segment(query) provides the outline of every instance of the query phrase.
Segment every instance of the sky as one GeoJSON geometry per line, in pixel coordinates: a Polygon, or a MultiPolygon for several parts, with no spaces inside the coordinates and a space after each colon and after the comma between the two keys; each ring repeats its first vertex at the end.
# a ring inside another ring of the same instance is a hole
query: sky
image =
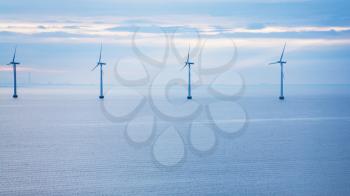
{"type": "Polygon", "coordinates": [[[186,73],[180,71],[189,45],[193,46],[191,56],[194,62],[200,62],[202,66],[209,68],[227,63],[235,53],[236,61],[232,69],[242,74],[247,84],[279,84],[279,67],[266,65],[270,62],[278,60],[285,41],[287,45],[285,57],[288,63],[285,68],[286,84],[350,84],[350,54],[350,2],[345,0],[204,0],[130,0],[126,1],[116,0],[32,0],[28,1],[18,0],[0,1],[0,85],[9,85],[12,81],[11,67],[5,65],[12,59],[14,47],[18,46],[17,58],[21,63],[18,69],[19,84],[98,84],[98,72],[90,72],[98,59],[100,43],[103,42],[103,60],[108,64],[106,71],[107,83],[114,83],[113,76],[114,68],[117,62],[121,63],[122,72],[127,77],[141,77],[140,65],[153,66],[135,53],[135,47],[145,55],[161,61],[169,43],[170,51],[163,66],[172,67],[186,78],[186,73]],[[234,51],[232,42],[236,46],[234,51]]]}

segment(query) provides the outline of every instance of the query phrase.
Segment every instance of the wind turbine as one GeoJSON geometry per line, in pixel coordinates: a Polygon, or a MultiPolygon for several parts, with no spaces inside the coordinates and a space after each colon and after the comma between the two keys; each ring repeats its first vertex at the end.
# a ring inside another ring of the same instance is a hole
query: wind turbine
{"type": "Polygon", "coordinates": [[[13,98],[18,98],[17,91],[17,80],[16,69],[17,65],[21,64],[20,63],[15,61],[16,55],[17,46],[15,46],[15,48],[13,58],[11,62],[6,65],[12,65],[13,67],[14,85],[14,89],[12,90],[14,90],[13,94],[13,98]]]}
{"type": "Polygon", "coordinates": [[[104,99],[103,90],[103,69],[102,67],[107,64],[102,62],[101,63],[102,49],[102,43],[100,49],[99,62],[98,60],[97,65],[90,71],[94,71],[99,65],[100,67],[100,94],[99,98],[102,99],[104,99]]]}
{"type": "Polygon", "coordinates": [[[282,100],[284,100],[284,91],[283,87],[284,83],[283,85],[284,81],[284,73],[283,68],[284,64],[285,64],[288,62],[283,60],[283,59],[286,46],[286,42],[285,44],[279,61],[271,63],[268,65],[279,64],[280,64],[281,70],[281,78],[280,78],[281,80],[280,95],[279,99],[282,100]]]}
{"type": "Polygon", "coordinates": [[[187,99],[190,100],[192,99],[191,90],[191,66],[195,64],[192,62],[190,62],[190,46],[189,48],[187,58],[187,59],[183,68],[184,69],[186,67],[188,67],[188,94],[187,99]]]}

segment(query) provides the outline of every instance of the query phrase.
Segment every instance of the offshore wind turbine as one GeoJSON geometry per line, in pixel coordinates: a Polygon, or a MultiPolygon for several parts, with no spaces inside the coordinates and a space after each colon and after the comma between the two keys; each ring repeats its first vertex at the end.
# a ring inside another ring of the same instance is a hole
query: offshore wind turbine
{"type": "Polygon", "coordinates": [[[103,69],[102,67],[107,64],[102,62],[101,63],[102,51],[102,45],[101,43],[100,51],[99,60],[96,65],[91,71],[93,71],[98,67],[100,67],[100,94],[99,98],[102,99],[104,99],[103,90],[103,69]]]}
{"type": "Polygon", "coordinates": [[[283,69],[285,64],[288,62],[283,60],[283,59],[286,46],[286,42],[285,44],[280,58],[280,60],[269,64],[270,65],[276,64],[280,64],[281,71],[280,80],[281,80],[280,85],[281,85],[280,88],[280,95],[279,99],[282,100],[284,100],[284,88],[283,90],[284,84],[284,69],[283,69]]]}
{"type": "Polygon", "coordinates": [[[14,81],[13,79],[14,84],[13,89],[13,98],[18,98],[17,91],[17,80],[16,69],[17,65],[21,64],[20,63],[15,61],[16,56],[17,46],[15,46],[15,48],[13,58],[11,62],[6,65],[12,65],[13,67],[13,73],[14,81]]]}
{"type": "Polygon", "coordinates": [[[192,99],[191,90],[191,66],[195,64],[194,63],[190,61],[190,46],[189,48],[187,58],[187,59],[183,68],[184,69],[186,67],[188,67],[188,94],[187,99],[190,100],[192,99]]]}

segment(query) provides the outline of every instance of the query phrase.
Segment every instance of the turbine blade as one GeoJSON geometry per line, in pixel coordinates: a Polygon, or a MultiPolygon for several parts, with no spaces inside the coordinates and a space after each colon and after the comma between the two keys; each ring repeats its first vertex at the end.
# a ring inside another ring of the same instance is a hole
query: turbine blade
{"type": "Polygon", "coordinates": [[[15,49],[13,58],[13,62],[15,62],[16,54],[17,46],[15,46],[15,49]]]}
{"type": "Polygon", "coordinates": [[[99,62],[101,62],[102,50],[102,42],[100,48],[99,62]]]}
{"type": "Polygon", "coordinates": [[[190,54],[191,45],[189,43],[189,46],[187,58],[186,64],[189,62],[190,54]]]}
{"type": "Polygon", "coordinates": [[[277,62],[274,62],[268,64],[270,65],[279,64],[278,60],[277,62]]]}
{"type": "Polygon", "coordinates": [[[186,64],[189,62],[189,52],[188,52],[186,64]]]}
{"type": "Polygon", "coordinates": [[[99,65],[98,63],[91,71],[94,71],[99,65]]]}
{"type": "Polygon", "coordinates": [[[282,61],[284,54],[286,46],[286,43],[285,43],[282,54],[281,53],[280,61],[282,61]]]}

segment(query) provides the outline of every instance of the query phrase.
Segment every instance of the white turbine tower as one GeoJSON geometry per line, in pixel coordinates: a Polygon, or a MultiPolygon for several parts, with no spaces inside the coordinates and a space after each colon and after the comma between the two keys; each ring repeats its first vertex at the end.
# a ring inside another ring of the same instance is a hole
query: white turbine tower
{"type": "Polygon", "coordinates": [[[100,94],[99,98],[102,99],[104,99],[103,90],[103,69],[102,67],[107,64],[102,62],[101,63],[102,51],[102,43],[100,49],[99,62],[98,60],[97,65],[91,70],[94,71],[99,65],[100,67],[100,94]]]}
{"type": "Polygon", "coordinates": [[[17,80],[16,69],[17,65],[21,64],[20,63],[15,61],[16,55],[17,46],[16,45],[14,52],[13,58],[11,62],[6,65],[12,65],[13,67],[14,84],[13,91],[14,91],[13,94],[13,98],[18,98],[17,91],[17,80]]]}
{"type": "Polygon", "coordinates": [[[186,63],[185,61],[185,66],[182,68],[188,67],[188,94],[187,99],[190,100],[192,99],[191,90],[191,66],[195,64],[192,62],[190,62],[190,46],[189,48],[187,58],[186,63]]]}
{"type": "Polygon", "coordinates": [[[280,64],[281,70],[281,75],[280,77],[281,81],[280,86],[281,84],[280,91],[280,95],[279,99],[282,100],[284,100],[284,91],[283,87],[284,83],[284,71],[283,69],[284,65],[288,62],[283,60],[283,59],[286,46],[286,42],[285,44],[279,61],[271,63],[268,65],[279,64],[280,64]]]}

